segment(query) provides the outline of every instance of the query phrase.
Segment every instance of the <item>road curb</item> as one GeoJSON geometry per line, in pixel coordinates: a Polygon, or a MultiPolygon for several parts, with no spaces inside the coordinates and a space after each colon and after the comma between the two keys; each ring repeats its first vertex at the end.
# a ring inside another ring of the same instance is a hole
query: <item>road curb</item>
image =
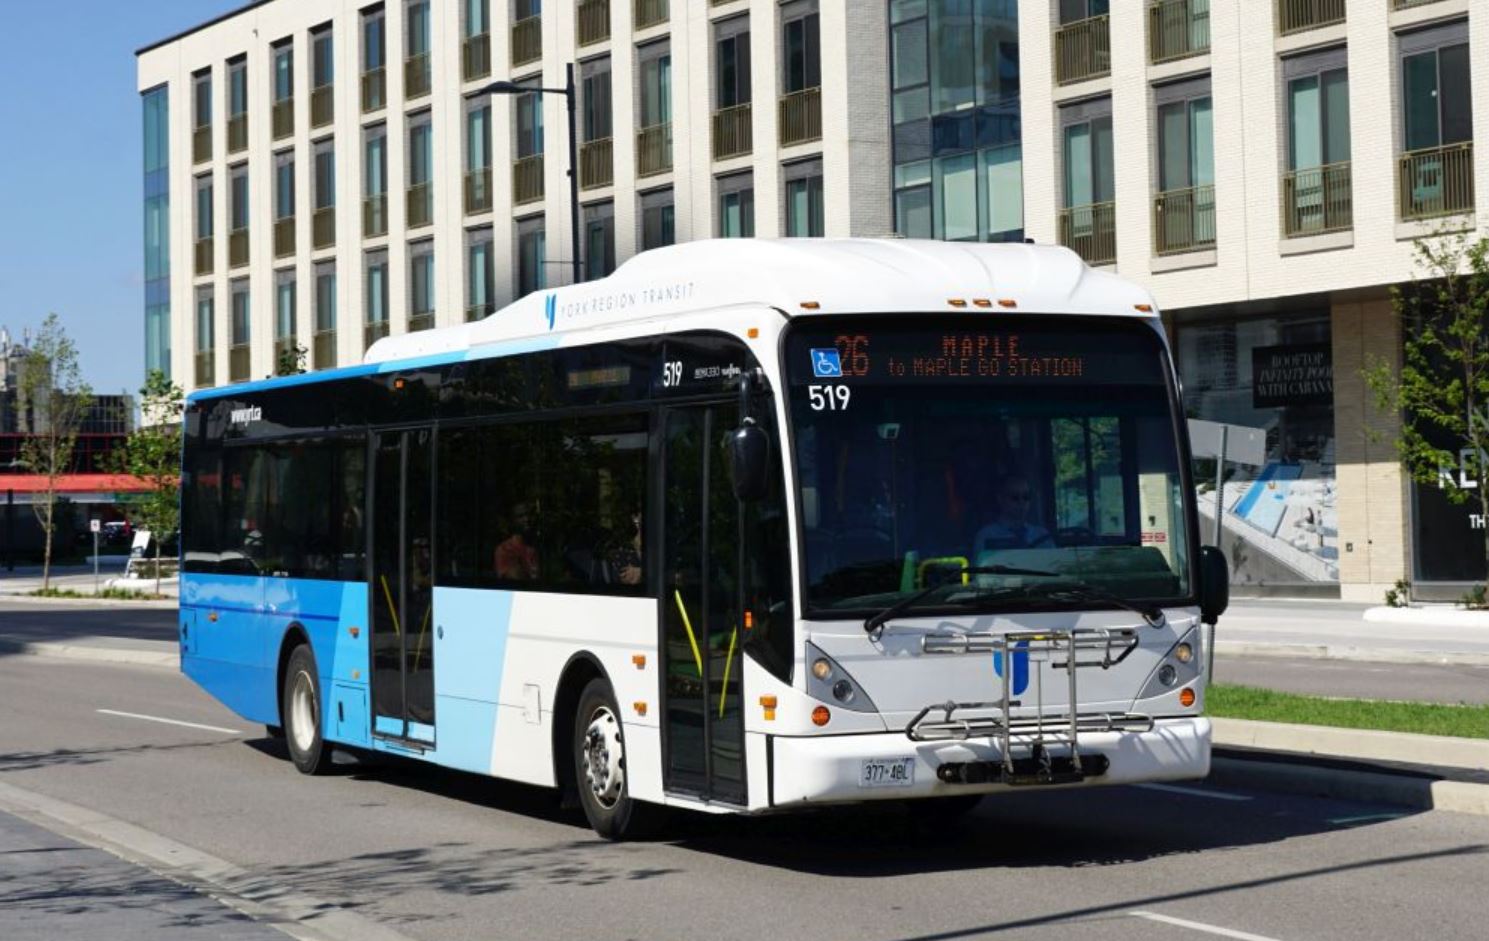
{"type": "Polygon", "coordinates": [[[1350,769],[1309,764],[1216,756],[1212,758],[1210,780],[1220,786],[1289,793],[1307,796],[1386,804],[1421,810],[1443,810],[1489,817],[1489,784],[1442,780],[1430,776],[1350,769]]]}
{"type": "Polygon", "coordinates": [[[1216,747],[1233,747],[1283,753],[1301,757],[1320,756],[1344,760],[1400,763],[1478,771],[1489,771],[1489,740],[1371,730],[1214,717],[1212,721],[1212,741],[1216,747]]]}
{"type": "Polygon", "coordinates": [[[1215,648],[1217,657],[1236,657],[1306,659],[1325,659],[1375,663],[1474,666],[1489,666],[1489,653],[1359,647],[1347,645],[1309,644],[1291,644],[1227,641],[1216,641],[1215,648]]]}
{"type": "Polygon", "coordinates": [[[118,663],[173,668],[179,667],[179,655],[172,644],[158,641],[161,650],[139,649],[78,644],[22,641],[11,638],[0,637],[0,650],[12,654],[80,660],[101,663],[118,663]]]}
{"type": "Polygon", "coordinates": [[[19,592],[0,591],[0,604],[14,603],[18,604],[90,608],[116,608],[120,605],[143,609],[171,610],[179,607],[179,599],[156,600],[152,599],[86,598],[66,598],[37,596],[19,592]]]}

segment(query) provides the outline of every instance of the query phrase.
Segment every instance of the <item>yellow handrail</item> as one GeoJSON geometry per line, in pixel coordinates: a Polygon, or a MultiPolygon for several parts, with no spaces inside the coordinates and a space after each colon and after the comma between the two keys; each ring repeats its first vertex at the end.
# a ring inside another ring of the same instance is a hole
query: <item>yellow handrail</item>
{"type": "Polygon", "coordinates": [[[695,662],[700,678],[702,677],[702,664],[701,653],[679,590],[675,590],[674,595],[676,604],[680,613],[695,658],[695,662]]]}

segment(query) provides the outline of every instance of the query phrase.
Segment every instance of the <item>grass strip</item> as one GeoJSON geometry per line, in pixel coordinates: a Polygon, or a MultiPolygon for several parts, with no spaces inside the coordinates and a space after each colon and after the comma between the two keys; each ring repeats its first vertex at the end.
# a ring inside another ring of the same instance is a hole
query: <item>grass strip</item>
{"type": "Polygon", "coordinates": [[[1205,703],[1207,715],[1218,717],[1483,739],[1489,739],[1489,706],[1422,703],[1315,697],[1231,684],[1215,684],[1207,690],[1205,703]]]}
{"type": "Polygon", "coordinates": [[[109,587],[104,587],[97,593],[58,588],[37,589],[24,594],[34,597],[95,600],[99,599],[131,601],[142,600],[163,600],[171,597],[163,594],[153,594],[109,587]]]}

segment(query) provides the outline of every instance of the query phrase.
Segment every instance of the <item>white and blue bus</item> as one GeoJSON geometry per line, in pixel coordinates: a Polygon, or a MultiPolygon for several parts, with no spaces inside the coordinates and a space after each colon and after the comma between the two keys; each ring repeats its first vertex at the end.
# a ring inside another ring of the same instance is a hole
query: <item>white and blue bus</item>
{"type": "Polygon", "coordinates": [[[480,321],[377,340],[362,365],[201,391],[190,396],[185,417],[180,638],[183,671],[237,714],[282,735],[299,771],[327,769],[334,747],[402,756],[564,790],[602,835],[619,838],[654,825],[660,807],[755,813],[820,804],[915,798],[936,812],[961,812],[985,794],[1022,786],[1072,787],[1204,777],[1210,757],[1201,621],[1212,624],[1227,602],[1224,559],[1199,543],[1180,393],[1160,320],[1148,294],[1059,248],[888,240],[734,240],[692,243],[640,254],[606,279],[532,294],[480,321]]]}

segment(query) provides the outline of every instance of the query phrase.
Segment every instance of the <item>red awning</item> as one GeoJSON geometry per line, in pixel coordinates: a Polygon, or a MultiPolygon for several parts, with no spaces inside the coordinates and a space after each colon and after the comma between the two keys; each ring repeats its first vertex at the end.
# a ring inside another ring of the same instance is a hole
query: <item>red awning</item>
{"type": "MultiPolygon", "coordinates": [[[[130,475],[97,473],[93,474],[67,474],[56,478],[56,491],[63,493],[133,492],[147,492],[153,489],[149,481],[130,475]]],[[[39,475],[0,474],[0,492],[11,490],[17,493],[41,493],[47,490],[47,478],[39,475]]]]}

